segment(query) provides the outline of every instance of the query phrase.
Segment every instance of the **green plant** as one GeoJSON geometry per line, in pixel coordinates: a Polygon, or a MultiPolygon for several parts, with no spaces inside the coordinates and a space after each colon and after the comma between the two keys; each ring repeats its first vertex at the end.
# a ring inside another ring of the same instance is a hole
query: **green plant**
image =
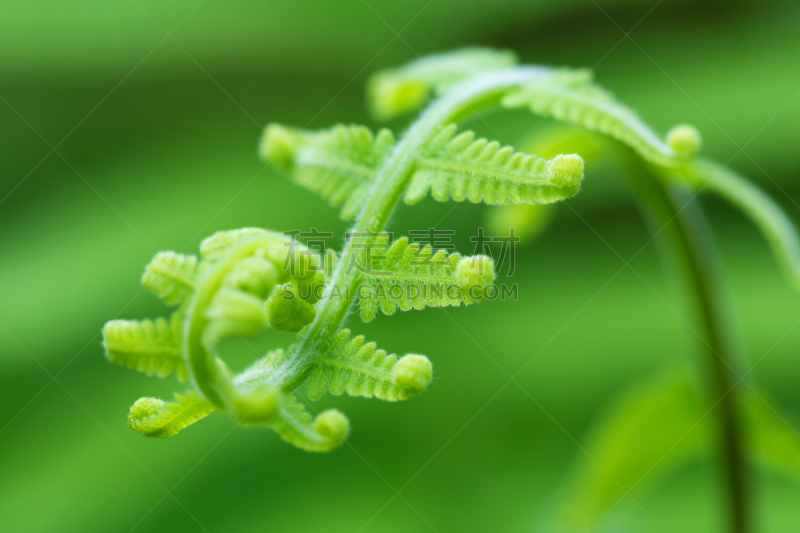
{"type": "MultiPolygon", "coordinates": [[[[216,233],[201,243],[199,258],[162,251],[146,268],[142,284],[177,309],[169,319],[109,322],[104,329],[104,342],[109,360],[161,377],[172,374],[191,383],[189,391],[168,402],[153,398],[138,399],[129,413],[129,427],[147,436],[169,436],[214,411],[224,411],[241,423],[271,426],[287,441],[309,451],[327,451],[339,445],[348,434],[349,422],[338,410],[324,411],[313,418],[291,394],[308,381],[308,396],[314,400],[326,391],[392,400],[405,399],[424,390],[432,378],[432,363],[422,355],[410,354],[397,358],[341,328],[354,301],[359,301],[362,320],[371,321],[377,313],[472,303],[485,299],[494,282],[493,261],[485,256],[463,257],[410,243],[403,237],[390,244],[386,224],[400,199],[413,205],[429,194],[436,200],[542,205],[566,200],[580,191],[584,161],[576,154],[558,154],[548,160],[457,131],[457,123],[487,107],[522,108],[612,139],[600,152],[614,152],[625,165],[648,212],[656,219],[656,235],[664,230],[687,279],[689,291],[697,303],[698,328],[707,348],[712,388],[723,407],[720,422],[734,531],[744,531],[747,519],[743,454],[733,384],[729,346],[721,326],[712,268],[699,241],[704,230],[685,206],[695,207],[685,192],[714,191],[740,208],[763,231],[794,283],[799,279],[800,245],[791,224],[773,202],[733,173],[708,161],[694,159],[700,147],[700,135],[691,126],[677,126],[662,140],[633,112],[592,81],[590,71],[518,66],[512,53],[470,49],[419,59],[402,68],[376,73],[367,87],[374,116],[386,120],[418,109],[437,96],[399,140],[386,128],[373,135],[366,127],[341,125],[314,133],[271,124],[266,130],[259,151],[265,161],[289,172],[297,183],[324,196],[354,226],[341,252],[320,254],[279,233],[251,228],[216,233]],[[230,336],[255,336],[265,328],[298,333],[296,342],[285,350],[275,349],[236,377],[216,355],[218,342],[230,336]]],[[[592,151],[586,136],[571,133],[565,138],[592,151]]],[[[651,395],[663,404],[674,405],[673,396],[651,395]]],[[[670,385],[670,394],[684,389],[670,385]]]]}

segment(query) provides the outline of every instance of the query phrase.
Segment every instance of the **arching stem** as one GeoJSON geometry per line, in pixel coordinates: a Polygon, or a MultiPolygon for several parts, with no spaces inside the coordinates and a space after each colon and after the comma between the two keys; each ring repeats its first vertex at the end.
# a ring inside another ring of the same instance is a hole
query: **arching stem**
{"type": "Polygon", "coordinates": [[[728,337],[718,283],[721,278],[708,229],[695,199],[681,190],[673,189],[640,165],[628,162],[636,166],[630,174],[655,230],[666,238],[671,258],[678,268],[688,296],[694,307],[696,331],[702,340],[702,347],[707,359],[708,390],[716,416],[719,438],[718,446],[722,463],[730,525],[731,533],[747,533],[749,529],[749,495],[747,489],[747,477],[740,422],[736,412],[735,343],[728,337]]]}

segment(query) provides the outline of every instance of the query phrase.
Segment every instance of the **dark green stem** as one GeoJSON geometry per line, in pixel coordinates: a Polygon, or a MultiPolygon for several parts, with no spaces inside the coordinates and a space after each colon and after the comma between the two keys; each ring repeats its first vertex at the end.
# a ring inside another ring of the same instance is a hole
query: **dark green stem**
{"type": "Polygon", "coordinates": [[[697,202],[682,191],[671,189],[656,176],[641,167],[631,174],[656,231],[666,237],[673,260],[678,266],[696,314],[697,333],[701,336],[708,366],[709,390],[718,416],[720,453],[723,465],[731,532],[744,533],[749,532],[748,497],[746,486],[746,471],[740,424],[736,410],[736,381],[734,349],[735,344],[728,338],[717,280],[721,279],[709,232],[697,202]]]}

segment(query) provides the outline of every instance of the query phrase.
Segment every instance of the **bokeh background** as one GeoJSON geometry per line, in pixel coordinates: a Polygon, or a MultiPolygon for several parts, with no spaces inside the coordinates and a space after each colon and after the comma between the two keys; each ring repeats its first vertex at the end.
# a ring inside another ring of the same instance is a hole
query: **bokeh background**
{"type": "MultiPolygon", "coordinates": [[[[104,359],[98,334],[106,319],[161,316],[163,305],[138,284],[143,267],[157,249],[195,252],[201,239],[217,230],[248,226],[345,232],[334,209],[257,161],[256,146],[263,126],[272,120],[316,129],[342,121],[373,124],[364,107],[364,84],[369,73],[429,53],[473,44],[512,48],[527,62],[595,68],[598,80],[635,108],[660,133],[680,122],[694,123],[704,134],[704,153],[750,176],[800,221],[800,4],[792,0],[505,0],[303,1],[5,0],[0,2],[0,456],[0,530],[12,532],[161,531],[552,531],[548,525],[598,414],[622,390],[697,355],[697,340],[679,316],[684,308],[652,243],[625,183],[615,172],[587,169],[584,189],[568,208],[560,206],[546,234],[520,244],[513,281],[519,284],[521,300],[448,310],[427,310],[350,325],[390,351],[426,353],[435,364],[437,378],[426,393],[400,405],[327,395],[315,408],[337,405],[352,419],[351,443],[328,455],[307,454],[285,444],[271,431],[237,428],[224,416],[213,416],[170,439],[148,440],[126,428],[127,409],[140,395],[169,396],[182,385],[113,366],[104,359]]],[[[739,328],[746,369],[766,354],[747,378],[791,424],[800,411],[800,328],[796,328],[800,298],[782,278],[759,234],[736,212],[712,199],[704,199],[726,277],[730,315],[739,328]]],[[[725,528],[716,462],[710,455],[699,455],[637,485],[592,531],[715,532],[725,528]]],[[[757,530],[789,533],[800,528],[798,472],[752,465],[757,530]]],[[[431,226],[456,231],[455,243],[466,253],[489,207],[426,202],[414,208],[401,207],[392,222],[398,232],[431,226]]],[[[516,145],[538,120],[524,113],[486,115],[503,140],[516,145]]],[[[232,354],[235,366],[253,355],[232,354]]],[[[289,341],[275,335],[262,344],[289,341]]],[[[480,121],[470,126],[491,134],[480,121]]]]}

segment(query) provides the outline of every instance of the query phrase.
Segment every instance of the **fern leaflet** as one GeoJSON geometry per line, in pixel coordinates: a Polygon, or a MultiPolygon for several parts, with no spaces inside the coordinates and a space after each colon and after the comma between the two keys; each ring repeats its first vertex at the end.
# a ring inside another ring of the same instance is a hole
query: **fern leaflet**
{"type": "Polygon", "coordinates": [[[482,299],[485,291],[494,279],[493,262],[486,256],[463,257],[457,253],[449,254],[443,250],[434,251],[430,245],[421,246],[417,243],[409,243],[407,237],[402,237],[387,248],[379,243],[364,250],[364,261],[361,270],[362,284],[357,291],[360,303],[362,319],[366,322],[373,320],[379,308],[385,315],[392,315],[398,307],[404,311],[434,307],[458,306],[462,303],[469,304],[482,299]]]}
{"type": "Polygon", "coordinates": [[[388,355],[384,350],[376,349],[375,342],[365,343],[363,335],[350,339],[350,330],[344,329],[335,335],[331,342],[331,348],[316,359],[308,384],[308,397],[314,400],[320,398],[326,390],[330,390],[333,395],[339,395],[346,391],[351,396],[374,397],[390,401],[403,400],[421,392],[426,388],[431,379],[432,369],[430,362],[425,356],[410,354],[398,359],[395,354],[388,355]]]}
{"type": "Polygon", "coordinates": [[[422,200],[430,191],[435,200],[445,201],[449,198],[459,201],[484,202],[491,204],[523,203],[528,204],[546,204],[564,200],[578,193],[583,175],[583,160],[577,155],[560,155],[550,160],[514,151],[511,147],[501,147],[497,141],[490,142],[485,139],[474,140],[474,132],[465,132],[456,136],[456,125],[451,125],[441,129],[418,159],[404,199],[407,204],[414,204],[422,200]]]}
{"type": "Polygon", "coordinates": [[[367,127],[338,125],[330,129],[313,132],[302,132],[273,124],[266,129],[261,146],[261,156],[264,161],[276,164],[291,172],[295,181],[302,186],[319,194],[333,206],[343,206],[341,217],[347,221],[355,216],[365,201],[368,190],[375,177],[377,169],[395,142],[394,135],[387,129],[381,129],[375,137],[367,127]]]}
{"type": "Polygon", "coordinates": [[[170,251],[158,252],[146,267],[141,281],[143,286],[161,298],[169,305],[175,305],[179,303],[192,293],[197,266],[197,257],[193,255],[184,255],[170,251]]]}
{"type": "Polygon", "coordinates": [[[205,400],[194,390],[190,390],[183,394],[176,393],[173,402],[165,402],[157,398],[145,397],[138,399],[131,408],[128,418],[129,427],[135,431],[149,437],[165,437],[175,435],[184,428],[203,418],[216,409],[214,406],[205,400]]]}
{"type": "Polygon", "coordinates": [[[185,381],[187,376],[182,357],[181,341],[183,317],[176,313],[168,320],[164,318],[138,320],[113,320],[106,323],[103,329],[103,344],[108,358],[112,363],[132,368],[151,376],[165,377],[175,372],[180,381],[185,381]]]}

